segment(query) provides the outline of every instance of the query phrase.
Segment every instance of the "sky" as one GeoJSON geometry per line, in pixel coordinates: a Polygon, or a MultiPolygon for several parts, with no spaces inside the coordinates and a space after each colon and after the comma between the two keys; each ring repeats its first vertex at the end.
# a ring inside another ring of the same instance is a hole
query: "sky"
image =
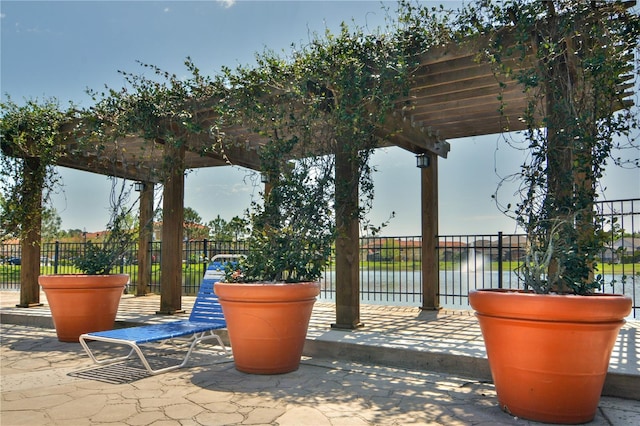
{"type": "MultiPolygon", "coordinates": [[[[253,63],[255,54],[267,48],[277,52],[290,52],[292,44],[305,45],[314,33],[323,34],[326,28],[336,33],[341,22],[355,23],[372,31],[385,24],[385,17],[394,13],[397,3],[374,1],[215,1],[59,1],[1,0],[0,91],[3,101],[8,96],[19,105],[27,99],[57,99],[63,107],[69,102],[85,109],[93,104],[85,89],[120,88],[126,83],[118,70],[141,74],[145,72],[136,61],[155,65],[168,72],[187,76],[184,60],[189,56],[203,74],[216,75],[223,66],[232,67],[253,63]]],[[[500,211],[492,197],[500,185],[499,198],[502,204],[515,203],[516,183],[501,183],[503,178],[517,172],[525,157],[522,151],[509,146],[503,135],[450,139],[451,149],[447,158],[439,160],[439,226],[441,235],[516,233],[515,222],[500,211]]],[[[385,236],[420,236],[420,170],[415,167],[415,155],[398,147],[377,151],[371,160],[377,171],[374,176],[375,198],[369,220],[374,226],[384,223],[394,211],[396,215],[382,231],[385,236]]],[[[247,169],[228,166],[190,171],[186,176],[185,206],[194,209],[205,223],[219,216],[226,220],[243,214],[259,191],[247,169]]],[[[59,167],[64,186],[54,196],[53,205],[62,219],[62,229],[83,229],[90,232],[104,230],[109,217],[108,206],[110,183],[105,176],[59,167]]],[[[640,198],[640,171],[609,167],[603,180],[604,200],[640,198]]],[[[423,1],[424,4],[456,9],[462,1],[423,1]]]]}

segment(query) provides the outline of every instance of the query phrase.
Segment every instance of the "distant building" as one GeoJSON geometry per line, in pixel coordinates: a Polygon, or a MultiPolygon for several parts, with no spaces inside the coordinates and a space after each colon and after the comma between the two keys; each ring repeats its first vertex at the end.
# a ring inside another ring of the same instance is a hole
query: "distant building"
{"type": "Polygon", "coordinates": [[[632,262],[639,258],[640,258],[640,238],[634,237],[623,237],[608,245],[603,251],[601,255],[601,261],[604,263],[619,263],[624,259],[629,258],[632,262]]]}

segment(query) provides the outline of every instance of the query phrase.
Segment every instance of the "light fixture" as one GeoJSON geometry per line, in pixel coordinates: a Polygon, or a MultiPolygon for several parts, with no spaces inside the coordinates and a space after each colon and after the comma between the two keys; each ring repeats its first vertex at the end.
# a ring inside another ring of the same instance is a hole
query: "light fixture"
{"type": "Polygon", "coordinates": [[[416,166],[419,168],[428,168],[430,165],[430,156],[425,153],[421,153],[421,154],[416,155],[416,159],[417,163],[416,166]]]}
{"type": "Polygon", "coordinates": [[[140,192],[144,190],[145,186],[146,185],[142,182],[138,182],[140,181],[134,183],[134,189],[136,192],[140,192]]]}
{"type": "Polygon", "coordinates": [[[267,183],[269,182],[269,178],[268,174],[264,173],[261,173],[261,182],[263,183],[267,183]]]}

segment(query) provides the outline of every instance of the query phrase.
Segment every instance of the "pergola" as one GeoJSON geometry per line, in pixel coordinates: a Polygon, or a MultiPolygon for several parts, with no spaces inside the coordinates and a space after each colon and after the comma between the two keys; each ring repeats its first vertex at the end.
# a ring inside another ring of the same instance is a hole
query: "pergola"
{"type": "MultiPolygon", "coordinates": [[[[421,168],[423,309],[437,309],[438,262],[436,249],[438,230],[438,158],[446,158],[450,148],[449,139],[523,129],[519,117],[528,102],[523,91],[514,81],[505,81],[506,86],[500,87],[490,64],[477,62],[478,45],[461,46],[455,45],[433,50],[422,56],[408,97],[398,102],[398,108],[379,130],[381,135],[394,134],[386,139],[388,146],[397,146],[428,158],[429,167],[421,168]]],[[[149,180],[150,173],[167,153],[161,141],[150,142],[135,135],[118,141],[101,154],[120,159],[116,164],[103,165],[99,158],[88,152],[81,156],[64,156],[58,165],[76,169],[112,175],[145,183],[141,196],[140,223],[148,223],[153,210],[154,182],[149,180]]],[[[163,245],[160,313],[173,313],[181,310],[181,255],[184,178],[164,181],[163,227],[162,236],[163,245]]],[[[203,155],[201,148],[212,143],[208,134],[190,136],[185,151],[170,153],[177,158],[183,157],[185,169],[227,166],[231,163],[256,170],[260,169],[258,151],[266,139],[243,127],[224,129],[227,136],[231,135],[235,143],[225,149],[225,153],[207,152],[203,155]]],[[[352,247],[336,247],[336,266],[337,298],[336,327],[352,328],[359,326],[359,283],[358,262],[343,261],[351,253],[358,253],[358,237],[350,240],[352,247]]],[[[138,258],[140,295],[147,287],[151,260],[146,250],[141,249],[138,258]]],[[[207,111],[199,111],[200,123],[205,129],[216,118],[207,111]]],[[[140,239],[140,247],[148,247],[149,235],[143,232],[140,239]]]]}
{"type": "MultiPolygon", "coordinates": [[[[394,112],[377,131],[385,139],[384,146],[396,146],[427,158],[429,166],[421,168],[422,260],[423,301],[421,308],[427,310],[439,309],[438,293],[438,259],[436,250],[438,230],[438,159],[447,157],[451,139],[521,130],[526,126],[520,118],[529,100],[522,87],[514,80],[500,81],[490,64],[477,60],[481,45],[472,43],[465,45],[452,45],[433,49],[420,57],[420,64],[412,80],[409,96],[399,101],[394,112]]],[[[225,153],[210,151],[203,153],[202,147],[211,145],[210,134],[191,134],[182,148],[176,148],[159,140],[149,141],[134,135],[120,139],[105,147],[100,155],[118,159],[106,166],[94,153],[86,152],[62,157],[57,165],[144,182],[140,205],[140,223],[150,223],[153,208],[154,188],[153,170],[168,156],[181,161],[185,169],[234,165],[260,170],[258,151],[267,140],[246,127],[237,126],[223,130],[234,142],[225,148],[225,153]]],[[[184,175],[180,173],[163,181],[163,255],[161,259],[161,304],[158,313],[171,314],[181,311],[181,261],[184,189],[184,175]]],[[[336,246],[336,328],[350,329],[360,326],[359,285],[359,263],[348,259],[358,259],[358,227],[356,223],[346,244],[336,246]]],[[[150,232],[141,230],[138,259],[139,268],[138,295],[144,294],[148,284],[151,261],[150,254],[144,249],[150,241],[150,232]]],[[[203,110],[196,113],[201,127],[206,128],[216,119],[213,111],[203,110]]],[[[38,302],[37,290],[20,300],[24,306],[38,302]]],[[[34,260],[34,265],[23,264],[23,268],[33,268],[33,277],[38,275],[38,264],[34,260]]],[[[336,178],[351,179],[350,174],[339,176],[336,168],[336,178]]]]}

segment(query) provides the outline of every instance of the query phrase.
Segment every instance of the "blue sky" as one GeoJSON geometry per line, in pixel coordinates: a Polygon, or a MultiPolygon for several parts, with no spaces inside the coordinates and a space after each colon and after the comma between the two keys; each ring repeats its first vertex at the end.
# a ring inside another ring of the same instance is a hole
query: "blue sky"
{"type": "MultiPolygon", "coordinates": [[[[120,88],[125,84],[118,70],[139,73],[144,71],[135,61],[152,64],[177,75],[187,74],[183,62],[188,55],[203,72],[214,76],[222,66],[252,63],[255,53],[265,49],[289,52],[292,44],[301,45],[308,41],[313,33],[323,33],[326,27],[335,32],[341,22],[355,22],[372,30],[384,24],[387,12],[393,16],[395,2],[363,1],[180,1],[4,1],[0,2],[1,44],[1,67],[0,88],[3,100],[8,93],[15,103],[27,99],[56,97],[62,104],[71,101],[83,108],[92,104],[84,89],[120,88]]],[[[502,177],[517,171],[524,158],[523,153],[509,147],[500,135],[450,140],[450,157],[439,161],[440,234],[478,234],[516,231],[514,223],[499,211],[491,197],[502,177]]],[[[397,214],[383,233],[390,236],[420,235],[420,176],[413,154],[398,148],[377,151],[372,161],[377,166],[374,208],[370,216],[372,224],[382,223],[393,211],[397,214]]],[[[195,209],[206,222],[219,215],[226,220],[242,215],[260,189],[253,187],[247,170],[233,167],[193,170],[186,177],[185,206],[195,209]]],[[[103,230],[108,219],[109,181],[103,176],[60,168],[65,188],[54,198],[54,206],[63,220],[62,229],[103,230]]],[[[604,178],[606,200],[640,197],[640,176],[637,170],[611,169],[604,178]]],[[[504,204],[514,201],[515,185],[502,186],[500,196],[504,204]]],[[[428,1],[422,3],[457,8],[461,1],[428,1]]]]}

